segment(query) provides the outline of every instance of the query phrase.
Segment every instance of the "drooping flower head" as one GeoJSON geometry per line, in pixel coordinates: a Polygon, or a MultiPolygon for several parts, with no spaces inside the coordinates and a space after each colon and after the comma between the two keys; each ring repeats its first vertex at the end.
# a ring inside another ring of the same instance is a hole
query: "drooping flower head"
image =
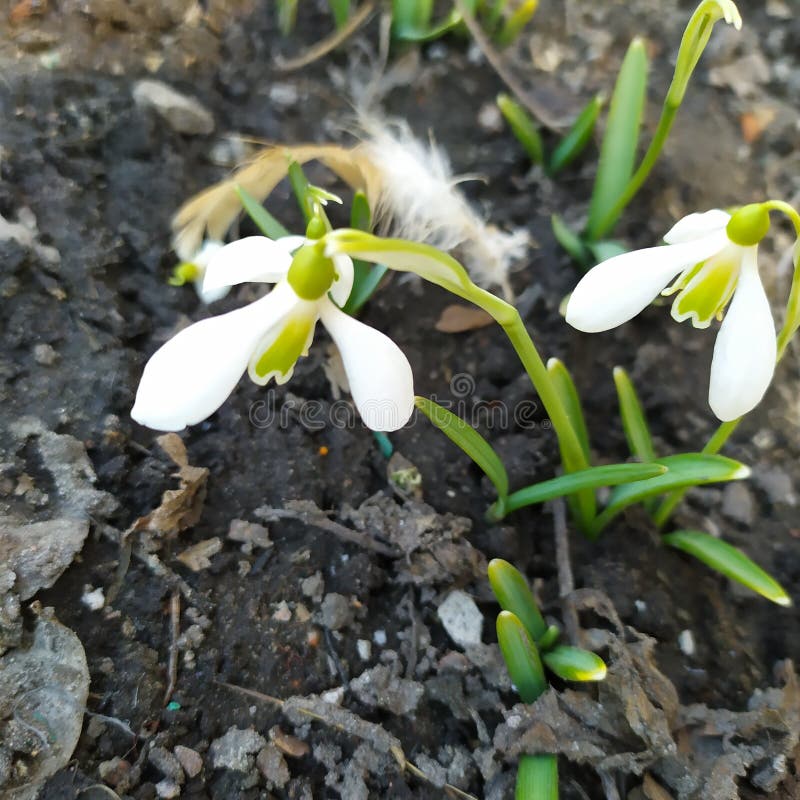
{"type": "Polygon", "coordinates": [[[725,421],[736,419],[749,411],[759,403],[770,384],[776,363],[776,335],[771,310],[758,271],[757,246],[769,229],[768,211],[759,203],[742,208],[733,215],[721,210],[691,214],[679,221],[664,237],[667,246],[650,248],[622,254],[599,264],[587,273],[572,293],[566,311],[567,322],[583,332],[601,332],[623,324],[638,314],[659,294],[676,295],[672,305],[672,316],[678,322],[690,319],[695,327],[707,329],[712,320],[724,318],[716,341],[711,368],[709,403],[717,417],[725,421]]]}
{"type": "MultiPolygon", "coordinates": [[[[193,324],[164,344],[146,364],[131,414],[136,421],[158,430],[178,430],[206,419],[220,407],[246,371],[254,382],[263,385],[273,379],[280,384],[290,380],[299,357],[308,354],[317,322],[321,319],[340,351],[355,405],[366,425],[374,430],[393,431],[406,424],[414,408],[413,377],[407,358],[387,336],[345,314],[339,307],[346,302],[353,285],[353,262],[345,255],[325,256],[324,243],[313,238],[289,237],[275,241],[257,235],[233,242],[216,252],[206,270],[202,289],[207,292],[246,282],[274,283],[274,288],[260,299],[243,308],[193,324]]],[[[322,235],[310,227],[309,236],[322,235]]]]}

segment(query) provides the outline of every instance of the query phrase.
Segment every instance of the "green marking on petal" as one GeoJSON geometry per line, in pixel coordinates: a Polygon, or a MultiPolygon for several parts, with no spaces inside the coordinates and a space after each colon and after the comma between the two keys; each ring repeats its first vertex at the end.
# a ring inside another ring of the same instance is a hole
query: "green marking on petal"
{"type": "Polygon", "coordinates": [[[253,380],[264,385],[271,377],[275,377],[277,383],[285,383],[291,376],[298,358],[306,355],[312,339],[317,319],[316,313],[305,310],[300,310],[289,317],[276,337],[270,341],[265,350],[251,364],[250,373],[253,380]]]}
{"type": "Polygon", "coordinates": [[[664,289],[660,294],[665,297],[670,296],[684,289],[692,278],[696,276],[706,262],[703,261],[683,271],[678,277],[673,284],[664,289]]]}
{"type": "Polygon", "coordinates": [[[693,272],[672,305],[672,317],[679,322],[690,319],[695,328],[707,328],[713,319],[720,316],[731,298],[739,277],[741,262],[741,250],[737,247],[728,247],[719,254],[706,261],[693,272]]]}
{"type": "Polygon", "coordinates": [[[328,292],[336,277],[336,271],[332,259],[325,256],[323,243],[321,241],[315,244],[302,246],[295,254],[287,275],[287,279],[292,288],[301,299],[308,300],[318,300],[328,292]]]}

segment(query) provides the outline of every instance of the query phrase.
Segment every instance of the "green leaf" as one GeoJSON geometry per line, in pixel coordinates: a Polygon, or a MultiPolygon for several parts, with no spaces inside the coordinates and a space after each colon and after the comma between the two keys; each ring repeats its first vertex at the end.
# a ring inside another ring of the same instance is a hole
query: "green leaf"
{"type": "Polygon", "coordinates": [[[372,265],[362,261],[354,260],[354,281],[352,290],[343,310],[352,316],[357,314],[369,299],[377,288],[388,269],[385,265],[379,264],[372,265]]]}
{"type": "Polygon", "coordinates": [[[590,258],[590,253],[580,236],[571,229],[567,225],[558,214],[551,215],[551,225],[555,238],[561,246],[570,256],[577,263],[584,266],[588,265],[590,258]]]}
{"type": "Polygon", "coordinates": [[[393,36],[398,39],[414,39],[416,34],[429,28],[433,13],[433,0],[392,0],[392,28],[393,36]]]}
{"type": "Polygon", "coordinates": [[[262,233],[270,239],[277,239],[291,235],[289,231],[265,209],[263,205],[260,203],[241,186],[237,185],[235,189],[244,209],[262,233]]]}
{"type": "Polygon", "coordinates": [[[508,478],[506,470],[500,458],[490,445],[477,431],[456,415],[427,398],[417,396],[415,400],[416,405],[428,418],[439,429],[477,464],[484,472],[494,485],[498,493],[499,498],[498,502],[502,504],[508,493],[508,478]]]}
{"type": "Polygon", "coordinates": [[[658,462],[646,464],[617,464],[594,467],[570,473],[526,487],[510,494],[502,505],[491,507],[488,513],[490,520],[497,521],[512,511],[559,497],[566,496],[585,489],[595,489],[606,486],[612,486],[634,482],[638,485],[644,484],[647,479],[658,480],[667,474],[666,459],[658,462]]]}
{"type": "Polygon", "coordinates": [[[515,800],[558,800],[559,796],[558,767],[557,756],[549,754],[531,755],[520,756],[515,789],[515,800]]]}
{"type": "MultiPolygon", "coordinates": [[[[565,410],[583,451],[585,465],[590,463],[590,452],[589,437],[579,395],[571,376],[563,363],[559,359],[551,358],[547,363],[547,370],[553,385],[565,410]]],[[[573,515],[582,527],[592,521],[597,511],[595,494],[593,489],[587,489],[568,497],[568,504],[573,515]]],[[[562,462],[566,472],[570,471],[567,461],[562,452],[562,462]]]]}
{"type": "Polygon", "coordinates": [[[502,559],[496,558],[491,560],[488,566],[488,576],[492,590],[500,605],[504,610],[512,612],[522,623],[530,635],[535,640],[539,640],[548,633],[548,627],[541,613],[525,578],[513,565],[502,559]]]}
{"type": "Polygon", "coordinates": [[[298,162],[291,160],[287,171],[291,186],[296,199],[306,223],[310,221],[313,216],[313,211],[310,195],[310,185],[301,166],[298,162]]]}
{"type": "Polygon", "coordinates": [[[350,14],[350,0],[328,0],[328,4],[334,17],[335,24],[337,29],[341,29],[348,21],[350,14]]]}
{"type": "Polygon", "coordinates": [[[294,28],[296,21],[298,0],[277,0],[277,11],[278,25],[280,30],[283,35],[289,35],[294,28]]]}
{"type": "Polygon", "coordinates": [[[571,375],[562,361],[556,358],[550,358],[547,363],[547,369],[554,386],[564,406],[584,452],[587,462],[589,461],[590,449],[589,436],[580,398],[571,375]]]}
{"type": "Polygon", "coordinates": [[[712,483],[743,479],[749,476],[750,470],[739,462],[719,455],[708,455],[700,453],[689,453],[660,458],[650,464],[666,466],[668,471],[660,476],[620,486],[614,490],[607,506],[595,519],[589,532],[592,537],[596,538],[605,526],[627,507],[651,497],[678,489],[712,483]]]}
{"type": "Polygon", "coordinates": [[[561,140],[552,153],[548,163],[548,171],[550,175],[554,175],[570,164],[582,153],[592,136],[599,113],[605,102],[604,97],[599,93],[586,105],[577,118],[570,129],[561,140]]]}
{"type": "Polygon", "coordinates": [[[512,612],[503,610],[498,616],[496,622],[498,642],[511,679],[523,703],[533,703],[547,688],[542,662],[535,644],[520,620],[512,612]]]}
{"type": "Polygon", "coordinates": [[[781,585],[737,548],[704,532],[695,530],[681,530],[662,536],[662,542],[689,554],[731,579],[740,583],[775,603],[784,606],[792,606],[792,601],[781,585]]]}
{"type": "Polygon", "coordinates": [[[369,232],[372,230],[372,211],[365,193],[359,189],[354,195],[351,206],[350,217],[350,227],[354,229],[369,232]]]}
{"type": "Polygon", "coordinates": [[[509,15],[500,31],[495,38],[496,43],[501,47],[505,47],[513,43],[518,37],[537,11],[539,4],[539,0],[522,0],[511,14],[509,15]]]}
{"type": "Polygon", "coordinates": [[[648,425],[643,409],[634,386],[626,372],[622,367],[616,366],[613,371],[613,375],[619,400],[620,414],[625,434],[631,454],[635,456],[645,463],[656,460],[656,455],[648,425]]]}
{"type": "Polygon", "coordinates": [[[507,94],[499,94],[496,102],[513,133],[523,147],[533,163],[542,164],[544,157],[543,144],[535,123],[530,114],[507,94]]]}
{"type": "Polygon", "coordinates": [[[633,173],[641,123],[646,95],[648,61],[643,40],[636,38],[632,42],[623,61],[613,93],[594,186],[590,206],[586,232],[589,239],[597,239],[613,226],[617,219],[604,216],[623,194],[633,173]],[[599,228],[602,221],[604,229],[599,228]]]}
{"type": "Polygon", "coordinates": [[[565,645],[558,645],[547,652],[542,654],[542,658],[547,668],[564,680],[576,682],[583,682],[600,681],[605,678],[607,671],[606,663],[594,653],[583,649],[565,645]]]}
{"type": "Polygon", "coordinates": [[[618,241],[610,240],[601,240],[599,241],[586,243],[596,263],[600,263],[622,254],[628,252],[628,249],[618,241]]]}
{"type": "Polygon", "coordinates": [[[537,638],[537,646],[542,654],[543,653],[553,648],[560,636],[561,632],[560,628],[555,625],[550,625],[541,637],[537,638]]]}

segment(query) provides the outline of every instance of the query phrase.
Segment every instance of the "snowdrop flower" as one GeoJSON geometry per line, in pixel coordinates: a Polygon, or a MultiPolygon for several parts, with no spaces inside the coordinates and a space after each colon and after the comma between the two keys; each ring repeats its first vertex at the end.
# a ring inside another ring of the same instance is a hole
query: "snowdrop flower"
{"type": "Polygon", "coordinates": [[[222,242],[210,239],[205,241],[194,256],[178,265],[175,269],[172,277],[169,281],[171,285],[180,286],[188,282],[192,283],[201,301],[207,305],[225,297],[230,291],[230,286],[221,286],[210,290],[204,286],[204,278],[206,270],[213,257],[225,246],[222,242]]]}
{"type": "Polygon", "coordinates": [[[768,211],[761,203],[742,207],[733,216],[722,210],[691,214],[679,221],[664,237],[668,246],[650,248],[623,254],[598,264],[583,277],[569,299],[566,312],[567,322],[583,332],[601,332],[623,324],[639,313],[663,290],[664,295],[678,294],[672,304],[672,317],[679,322],[689,319],[696,328],[707,328],[713,319],[719,319],[730,302],[716,340],[710,378],[709,403],[716,416],[723,421],[733,420],[748,412],[760,402],[771,381],[776,362],[776,335],[769,303],[760,279],[757,262],[757,245],[769,229],[768,211]],[[677,276],[677,280],[665,290],[665,285],[677,276]]]}
{"type": "Polygon", "coordinates": [[[291,236],[277,241],[254,235],[234,242],[219,250],[208,265],[202,290],[211,291],[246,282],[276,283],[267,295],[243,308],[190,325],[161,347],[146,364],[131,414],[137,422],[158,430],[178,430],[206,419],[221,406],[246,370],[253,381],[264,386],[273,378],[281,385],[290,379],[298,359],[308,353],[317,322],[321,319],[340,351],[355,404],[365,424],[373,430],[392,431],[404,426],[414,409],[413,375],[406,357],[388,337],[339,310],[349,296],[353,282],[353,263],[346,255],[325,256],[323,241],[291,236]]]}

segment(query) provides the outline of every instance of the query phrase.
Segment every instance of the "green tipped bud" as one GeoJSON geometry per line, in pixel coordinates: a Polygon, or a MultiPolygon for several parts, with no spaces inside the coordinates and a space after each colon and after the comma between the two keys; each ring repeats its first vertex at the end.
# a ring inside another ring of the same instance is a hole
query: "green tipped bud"
{"type": "Polygon", "coordinates": [[[734,213],[728,223],[726,229],[727,236],[735,244],[747,247],[757,245],[766,235],[770,227],[769,213],[765,204],[756,203],[744,206],[734,213]]]}
{"type": "Polygon", "coordinates": [[[503,609],[511,612],[522,622],[532,639],[539,640],[548,630],[547,625],[543,618],[533,595],[524,577],[513,565],[502,559],[493,559],[488,566],[488,575],[492,590],[503,609]]]}
{"type": "Polygon", "coordinates": [[[302,246],[295,254],[287,275],[287,279],[292,288],[299,297],[305,300],[317,300],[324,296],[330,289],[336,276],[335,268],[332,260],[326,257],[321,246],[316,244],[302,246]]]}
{"type": "Polygon", "coordinates": [[[540,656],[537,647],[520,620],[510,611],[502,611],[498,616],[496,624],[499,645],[511,679],[523,703],[532,703],[548,688],[540,656]]]}
{"type": "Polygon", "coordinates": [[[607,669],[606,665],[600,657],[589,651],[574,647],[563,645],[559,645],[542,655],[542,659],[547,667],[562,679],[575,682],[601,681],[606,677],[607,669]]]}

